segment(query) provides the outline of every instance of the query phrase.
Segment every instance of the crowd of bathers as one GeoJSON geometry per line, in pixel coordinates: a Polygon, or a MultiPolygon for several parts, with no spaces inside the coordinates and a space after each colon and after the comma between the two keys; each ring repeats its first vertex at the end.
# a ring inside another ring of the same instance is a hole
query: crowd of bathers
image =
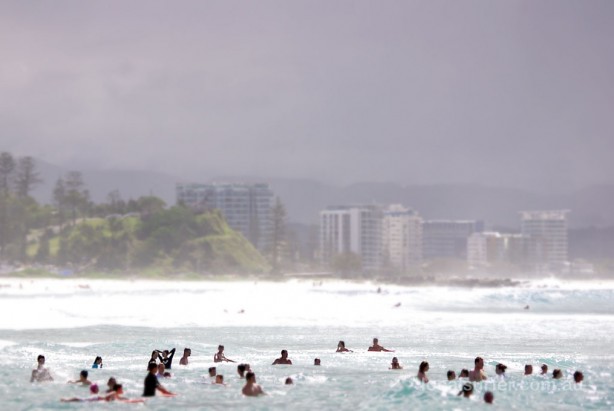
{"type": "MultiPolygon", "coordinates": [[[[153,350],[147,365],[147,374],[144,381],[143,397],[154,397],[157,392],[165,397],[177,395],[165,388],[160,381],[172,377],[171,370],[176,348],[170,350],[153,350]]],[[[124,397],[122,385],[117,383],[114,377],[109,378],[106,391],[102,392],[99,386],[88,379],[89,374],[87,370],[82,370],[78,379],[67,383],[79,384],[89,387],[91,396],[85,397],[61,398],[62,402],[102,401],[143,402],[143,398],[133,399],[124,397]]],[[[456,372],[452,370],[447,371],[447,380],[467,379],[458,395],[468,398],[472,396],[474,392],[473,383],[487,380],[488,378],[484,370],[484,360],[480,357],[475,357],[473,370],[462,369],[457,377],[456,372]]],[[[242,363],[237,365],[237,373],[244,382],[242,393],[246,396],[257,396],[265,394],[261,386],[256,383],[256,376],[249,364],[242,363]]],[[[51,374],[45,366],[45,358],[42,354],[37,357],[37,367],[32,371],[31,382],[53,381],[51,374]]],[[[423,383],[428,383],[429,362],[423,360],[419,366],[416,378],[423,383]]],[[[211,367],[207,370],[212,384],[225,385],[224,376],[217,374],[217,367],[211,367]]],[[[224,345],[219,345],[218,350],[213,357],[214,363],[225,362],[236,362],[224,356],[224,345]]],[[[293,365],[288,356],[288,351],[284,349],[278,358],[273,361],[272,365],[293,365]]],[[[376,352],[395,352],[380,345],[378,339],[374,337],[373,342],[367,351],[376,352]]],[[[507,366],[499,362],[494,368],[498,379],[505,379],[507,366]]],[[[191,348],[185,348],[179,364],[187,367],[191,353],[191,348]]],[[[354,352],[345,346],[345,341],[338,341],[336,352],[341,353],[354,352]]],[[[403,369],[397,357],[393,357],[390,366],[390,370],[399,370],[403,369]]],[[[574,371],[573,376],[574,383],[581,383],[584,378],[582,371],[574,371]]],[[[563,371],[557,368],[552,371],[552,379],[563,379],[563,371]]],[[[92,364],[94,369],[103,367],[103,359],[98,355],[92,364]]],[[[492,403],[495,395],[490,391],[484,393],[484,402],[492,403]]],[[[524,366],[524,376],[533,375],[533,367],[530,363],[524,366]]],[[[548,364],[542,364],[540,376],[548,376],[548,364]]],[[[313,366],[321,366],[321,360],[315,357],[313,366]]],[[[289,377],[284,382],[288,385],[293,384],[293,378],[289,377]]]]}

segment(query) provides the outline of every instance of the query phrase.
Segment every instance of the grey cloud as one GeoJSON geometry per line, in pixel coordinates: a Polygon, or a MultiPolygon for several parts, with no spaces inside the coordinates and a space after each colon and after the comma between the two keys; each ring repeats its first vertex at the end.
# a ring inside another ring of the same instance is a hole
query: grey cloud
{"type": "Polygon", "coordinates": [[[160,2],[61,1],[57,2],[4,2],[0,7],[0,47],[7,52],[0,65],[0,141],[4,149],[61,163],[79,163],[108,168],[148,169],[190,175],[204,173],[313,178],[341,182],[388,180],[403,183],[465,182],[532,187],[577,185],[608,181],[614,170],[609,154],[614,151],[614,84],[610,73],[614,72],[613,20],[614,2],[530,1],[499,2],[467,1],[368,2],[364,1],[160,2]]]}

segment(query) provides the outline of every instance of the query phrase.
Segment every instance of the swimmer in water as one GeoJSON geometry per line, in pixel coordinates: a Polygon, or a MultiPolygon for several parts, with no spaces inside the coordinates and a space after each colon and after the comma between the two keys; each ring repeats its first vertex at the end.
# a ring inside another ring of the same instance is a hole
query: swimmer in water
{"type": "Polygon", "coordinates": [[[265,394],[262,389],[256,382],[256,375],[252,372],[248,372],[246,375],[246,383],[242,390],[243,395],[248,396],[257,396],[265,394]]]}
{"type": "Polygon", "coordinates": [[[222,375],[216,375],[215,380],[215,384],[218,385],[227,385],[224,382],[224,376],[222,375]]]}
{"type": "Polygon", "coordinates": [[[339,340],[338,345],[336,352],[353,352],[345,347],[345,343],[344,341],[340,341],[339,340]]]}
{"type": "Polygon", "coordinates": [[[381,352],[394,352],[394,350],[389,350],[379,345],[378,340],[378,338],[373,338],[373,345],[368,348],[368,351],[381,352]]]}
{"type": "Polygon", "coordinates": [[[108,388],[106,392],[109,393],[115,390],[114,389],[114,388],[117,384],[117,382],[115,378],[114,377],[110,377],[107,383],[107,386],[108,388]]]}
{"type": "Polygon", "coordinates": [[[180,360],[180,365],[188,365],[188,357],[191,356],[191,349],[189,348],[184,348],[184,352],[182,357],[180,360]]]}
{"type": "Polygon", "coordinates": [[[403,368],[400,364],[397,357],[393,357],[391,363],[391,367],[388,369],[395,370],[399,370],[403,368]]]}
{"type": "Polygon", "coordinates": [[[501,363],[498,363],[496,366],[496,374],[499,378],[504,379],[508,376],[505,373],[507,366],[501,363]]]}
{"type": "Polygon", "coordinates": [[[150,359],[148,363],[148,369],[151,364],[155,364],[157,368],[157,362],[159,355],[159,351],[157,350],[153,350],[150,359]]]}
{"type": "Polygon", "coordinates": [[[548,371],[548,366],[546,364],[542,364],[541,369],[541,374],[539,375],[547,375],[548,371]]]}
{"type": "Polygon", "coordinates": [[[484,362],[482,358],[480,357],[476,357],[474,361],[475,365],[474,370],[470,371],[468,377],[469,377],[469,381],[474,382],[479,382],[487,379],[487,377],[484,371],[483,370],[484,366],[484,362]]]}
{"type": "Polygon", "coordinates": [[[158,379],[165,378],[170,378],[171,376],[170,372],[165,371],[165,367],[163,363],[159,363],[161,364],[158,364],[158,371],[156,375],[156,376],[158,379]]]}
{"type": "Polygon", "coordinates": [[[161,357],[158,353],[158,358],[164,365],[166,370],[171,370],[173,358],[176,350],[177,349],[173,348],[169,351],[170,350],[159,351],[161,350],[155,350],[159,353],[162,352],[162,356],[161,357]]]}
{"type": "Polygon", "coordinates": [[[84,386],[88,386],[92,385],[92,382],[88,380],[88,371],[83,369],[80,373],[79,380],[69,381],[66,383],[75,384],[81,384],[84,386]]]}
{"type": "Polygon", "coordinates": [[[218,363],[219,362],[234,362],[232,363],[236,362],[232,360],[226,358],[223,352],[224,351],[224,347],[223,345],[219,345],[218,347],[218,351],[215,355],[214,353],[214,362],[218,363]]]}
{"type": "Polygon", "coordinates": [[[448,370],[447,373],[447,380],[450,381],[456,380],[456,375],[455,371],[451,370],[448,370]]]}
{"type": "Polygon", "coordinates": [[[239,364],[237,367],[237,372],[240,378],[243,379],[245,378],[246,366],[246,364],[239,364]]]}
{"type": "Polygon", "coordinates": [[[429,363],[425,361],[424,361],[422,362],[421,362],[417,376],[417,377],[420,381],[424,383],[428,383],[429,381],[427,376],[426,373],[429,369],[429,363]]]}
{"type": "Polygon", "coordinates": [[[563,374],[561,370],[559,369],[554,369],[553,372],[553,379],[559,379],[563,378],[563,374]]]}
{"type": "Polygon", "coordinates": [[[483,399],[484,398],[485,403],[490,404],[492,404],[494,400],[494,394],[490,391],[485,392],[483,399]]]}
{"type": "Polygon", "coordinates": [[[208,372],[209,376],[213,383],[217,374],[217,370],[216,367],[209,367],[208,372]]]}
{"type": "Polygon", "coordinates": [[[288,353],[285,349],[281,351],[281,357],[274,360],[275,361],[271,364],[274,365],[292,365],[292,361],[289,359],[288,358],[288,353]]]}
{"type": "Polygon", "coordinates": [[[458,379],[465,378],[469,378],[469,371],[466,369],[462,369],[460,372],[458,379]]]}
{"type": "Polygon", "coordinates": [[[457,395],[460,396],[462,395],[465,398],[470,398],[473,393],[473,388],[474,390],[473,384],[472,384],[468,382],[464,384],[463,384],[462,388],[457,395]]]}
{"type": "Polygon", "coordinates": [[[98,396],[99,388],[97,384],[92,384],[88,387],[90,388],[90,393],[94,396],[87,398],[74,397],[70,398],[63,398],[59,401],[64,402],[79,402],[100,401],[111,401],[115,399],[116,395],[114,391],[104,396],[98,396]]]}
{"type": "Polygon", "coordinates": [[[37,369],[32,370],[30,382],[38,381],[36,382],[54,381],[48,369],[44,367],[45,362],[45,358],[42,354],[37,357],[37,369]]]}
{"type": "Polygon", "coordinates": [[[314,366],[320,366],[321,364],[321,362],[319,358],[315,358],[314,361],[314,366]]]}
{"type": "Polygon", "coordinates": [[[525,376],[532,375],[533,373],[533,368],[531,364],[526,364],[524,370],[524,374],[525,376]]]}
{"type": "Polygon", "coordinates": [[[158,369],[157,364],[153,363],[148,366],[148,373],[144,381],[144,388],[143,397],[151,397],[156,395],[156,391],[159,391],[163,394],[169,396],[173,396],[174,394],[161,385],[157,379],[156,374],[158,369]]]}
{"type": "Polygon", "coordinates": [[[582,372],[580,371],[575,371],[573,375],[574,381],[576,383],[580,383],[583,381],[584,377],[582,372]]]}
{"type": "Polygon", "coordinates": [[[92,367],[93,369],[102,368],[103,366],[102,362],[102,358],[99,356],[98,355],[95,359],[94,363],[93,361],[92,367]]]}
{"type": "Polygon", "coordinates": [[[293,381],[291,377],[287,377],[285,381],[285,385],[293,385],[293,381]]]}

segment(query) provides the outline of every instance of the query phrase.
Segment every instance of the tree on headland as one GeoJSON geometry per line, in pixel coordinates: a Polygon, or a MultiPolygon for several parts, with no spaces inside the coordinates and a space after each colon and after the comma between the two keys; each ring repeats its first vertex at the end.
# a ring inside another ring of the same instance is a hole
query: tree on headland
{"type": "Polygon", "coordinates": [[[278,196],[276,199],[275,204],[272,209],[272,217],[271,248],[271,262],[273,273],[279,273],[281,262],[286,246],[286,215],[287,215],[285,207],[278,196]]]}
{"type": "Polygon", "coordinates": [[[13,157],[10,153],[6,152],[2,152],[0,155],[0,192],[7,197],[10,193],[11,185],[16,165],[15,161],[13,157]]]}
{"type": "Polygon", "coordinates": [[[24,198],[29,196],[31,191],[35,186],[43,181],[36,169],[36,165],[34,159],[29,156],[18,159],[16,168],[15,183],[16,194],[20,198],[24,198]]]}
{"type": "Polygon", "coordinates": [[[66,189],[64,179],[60,177],[56,182],[53,191],[53,198],[54,204],[57,210],[58,222],[60,229],[63,227],[65,219],[65,213],[67,205],[66,202],[66,189]]]}
{"type": "Polygon", "coordinates": [[[77,219],[77,215],[79,211],[85,211],[89,203],[89,192],[85,188],[85,184],[83,180],[81,172],[77,171],[69,171],[64,182],[65,186],[65,203],[71,213],[72,225],[74,226],[77,219]]]}
{"type": "Polygon", "coordinates": [[[11,200],[11,183],[15,167],[15,162],[13,156],[7,152],[2,152],[0,155],[0,257],[3,257],[6,253],[5,247],[10,241],[11,233],[10,227],[9,204],[11,200]]]}

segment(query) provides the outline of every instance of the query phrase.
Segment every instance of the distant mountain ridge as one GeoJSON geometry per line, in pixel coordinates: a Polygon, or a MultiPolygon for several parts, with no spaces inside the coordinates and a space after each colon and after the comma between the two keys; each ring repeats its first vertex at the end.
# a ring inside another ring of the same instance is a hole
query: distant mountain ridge
{"type": "MultiPolygon", "coordinates": [[[[400,203],[417,210],[425,219],[484,219],[488,226],[519,228],[519,211],[538,209],[570,209],[570,227],[604,227],[614,225],[614,184],[595,185],[561,194],[538,193],[528,190],[504,187],[496,187],[474,184],[402,185],[391,183],[360,183],[339,187],[307,179],[219,177],[204,177],[199,181],[158,172],[115,170],[81,170],[93,200],[97,202],[106,201],[108,193],[117,188],[124,199],[135,198],[145,195],[154,195],[160,197],[169,205],[175,204],[175,183],[180,182],[243,181],[250,182],[257,181],[270,183],[273,190],[286,206],[289,221],[305,224],[317,224],[320,211],[330,205],[376,203],[400,203]]],[[[34,195],[37,200],[44,203],[51,203],[53,186],[59,177],[69,170],[37,159],[38,168],[45,182],[35,189],[34,195]]]]}

